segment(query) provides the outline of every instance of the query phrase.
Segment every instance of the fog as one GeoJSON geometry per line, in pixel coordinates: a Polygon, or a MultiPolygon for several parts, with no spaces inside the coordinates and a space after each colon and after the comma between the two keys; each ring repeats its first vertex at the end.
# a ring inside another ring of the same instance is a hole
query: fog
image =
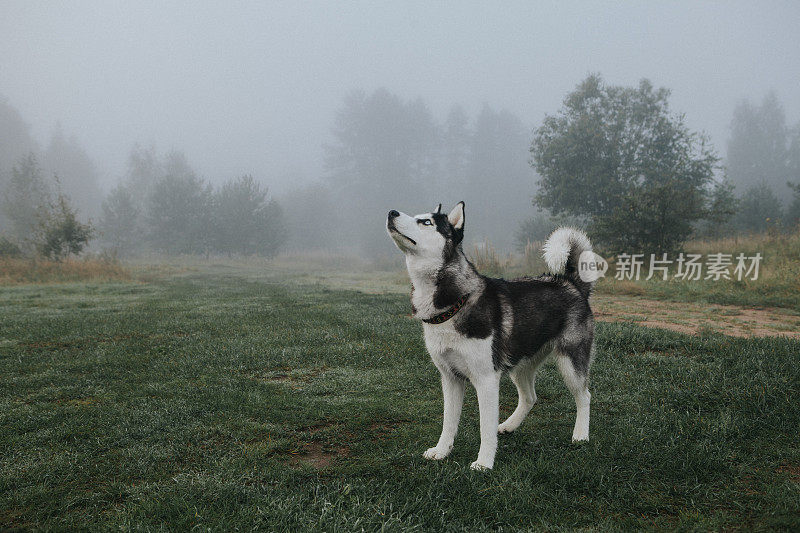
{"type": "MultiPolygon", "coordinates": [[[[346,190],[342,169],[331,163],[331,147],[337,147],[336,124],[354,93],[369,99],[382,94],[399,102],[397,109],[421,109],[422,123],[428,113],[435,128],[445,129],[454,106],[460,106],[470,128],[488,115],[505,129],[496,137],[507,149],[486,156],[505,159],[499,169],[514,182],[487,196],[463,190],[455,176],[436,181],[442,172],[420,148],[412,158],[419,180],[404,180],[408,173],[397,173],[398,185],[386,194],[367,194],[347,207],[344,219],[359,218],[358,205],[370,218],[393,207],[414,213],[467,198],[469,217],[488,228],[500,209],[508,213],[500,225],[476,233],[509,247],[517,224],[527,216],[537,177],[527,163],[531,133],[547,113],[555,113],[567,93],[590,73],[600,73],[609,84],[634,85],[643,77],[672,90],[671,108],[684,114],[691,129],[707,132],[720,155],[724,157],[735,107],[747,98],[757,104],[770,92],[781,102],[789,127],[800,121],[800,5],[796,2],[555,2],[349,3],[129,2],[40,2],[0,0],[0,97],[28,126],[2,129],[0,156],[3,172],[30,148],[43,152],[44,168],[56,168],[60,145],[73,144],[71,167],[93,177],[103,195],[130,176],[130,152],[136,144],[163,155],[181,151],[194,172],[213,187],[247,173],[282,201],[291,226],[320,210],[308,206],[294,210],[300,192],[322,186],[346,190]],[[86,161],[75,161],[75,153],[84,153],[86,161]]],[[[85,188],[69,188],[81,210],[99,217],[85,188]]]]}

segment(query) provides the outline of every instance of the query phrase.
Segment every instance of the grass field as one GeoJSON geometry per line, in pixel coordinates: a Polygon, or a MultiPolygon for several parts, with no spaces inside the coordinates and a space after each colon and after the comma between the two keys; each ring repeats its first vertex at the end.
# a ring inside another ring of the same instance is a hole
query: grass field
{"type": "MultiPolygon", "coordinates": [[[[437,440],[441,418],[441,396],[437,374],[424,350],[419,325],[409,318],[408,295],[380,290],[386,284],[403,284],[402,278],[350,275],[333,284],[307,273],[289,275],[286,268],[215,265],[152,277],[148,282],[73,283],[0,287],[0,529],[180,529],[366,530],[599,529],[799,529],[800,525],[800,342],[778,338],[742,339],[713,334],[691,336],[624,323],[599,323],[591,389],[593,394],[591,442],[580,445],[570,443],[575,405],[552,364],[544,367],[537,382],[539,402],[517,433],[501,437],[495,469],[487,474],[468,470],[480,444],[475,393],[468,391],[461,428],[452,456],[443,462],[426,462],[420,454],[437,440]]],[[[500,413],[509,415],[516,401],[512,384],[504,380],[500,413]]]]}

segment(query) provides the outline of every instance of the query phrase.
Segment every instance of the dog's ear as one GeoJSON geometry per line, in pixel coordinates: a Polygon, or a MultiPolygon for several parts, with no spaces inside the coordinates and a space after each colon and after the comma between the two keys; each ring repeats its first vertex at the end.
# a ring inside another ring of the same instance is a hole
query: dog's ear
{"type": "Polygon", "coordinates": [[[443,204],[439,203],[437,208],[435,212],[434,210],[434,214],[441,214],[441,211],[442,205],[443,204]]]}
{"type": "Polygon", "coordinates": [[[464,225],[465,211],[464,213],[465,204],[462,200],[452,209],[448,215],[448,220],[453,226],[457,230],[463,230],[464,225]]]}

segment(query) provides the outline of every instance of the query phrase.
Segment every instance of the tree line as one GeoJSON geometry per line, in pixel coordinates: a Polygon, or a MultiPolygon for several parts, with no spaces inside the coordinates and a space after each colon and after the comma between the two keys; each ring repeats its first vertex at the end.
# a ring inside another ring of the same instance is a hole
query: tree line
{"type": "MultiPolygon", "coordinates": [[[[358,90],[346,96],[336,114],[330,143],[325,146],[325,177],[322,183],[326,186],[337,210],[325,213],[326,220],[334,220],[339,236],[332,241],[376,252],[392,252],[391,244],[385,237],[383,224],[387,211],[397,209],[417,213],[430,211],[440,202],[452,205],[464,199],[470,212],[470,238],[474,240],[488,239],[503,246],[511,245],[516,225],[531,211],[530,199],[536,189],[526,157],[530,131],[515,114],[483,105],[473,117],[460,105],[454,105],[441,120],[437,119],[423,99],[405,100],[385,89],[379,89],[369,94],[358,90]]],[[[309,191],[309,195],[321,193],[318,189],[309,191]]]]}
{"type": "Polygon", "coordinates": [[[796,226],[800,217],[800,121],[793,126],[788,124],[783,106],[774,93],[768,93],[758,105],[745,99],[736,106],[731,123],[731,136],[728,142],[727,175],[736,187],[740,200],[736,214],[732,219],[727,231],[758,232],[791,228],[796,226]]]}
{"type": "Polygon", "coordinates": [[[515,244],[521,251],[528,242],[542,240],[558,224],[587,225],[596,240],[607,249],[677,250],[689,237],[717,237],[738,232],[758,232],[773,228],[789,231],[797,225],[800,214],[800,125],[787,128],[784,112],[774,95],[768,95],[760,107],[742,101],[733,114],[727,161],[722,159],[705,134],[688,129],[684,116],[671,110],[669,89],[653,87],[646,79],[634,87],[610,86],[598,75],[590,75],[565,97],[562,108],[544,119],[531,135],[517,116],[485,105],[474,118],[457,105],[439,122],[421,99],[406,101],[382,88],[370,94],[355,91],[346,97],[338,111],[332,131],[334,142],[326,146],[326,178],[321,185],[295,197],[299,206],[312,196],[317,198],[316,214],[325,213],[325,220],[337,221],[338,236],[319,234],[320,242],[357,243],[370,250],[383,250],[386,242],[376,223],[388,208],[412,206],[426,212],[429,202],[467,200],[474,243],[486,238],[503,248],[515,244]],[[318,202],[326,194],[329,201],[318,202]]]}
{"type": "Polygon", "coordinates": [[[175,151],[160,156],[153,147],[147,148],[136,146],[129,156],[126,178],[108,194],[102,205],[102,212],[98,223],[103,244],[125,253],[132,253],[147,250],[170,254],[225,254],[273,256],[286,241],[287,231],[283,218],[283,210],[276,200],[269,197],[268,190],[250,175],[244,175],[227,181],[215,188],[197,176],[181,152],[175,151]]]}
{"type": "Polygon", "coordinates": [[[669,91],[643,80],[637,87],[607,85],[599,75],[590,75],[566,96],[561,107],[531,131],[515,114],[483,105],[473,116],[457,104],[439,119],[421,98],[406,100],[388,90],[354,91],[342,100],[326,144],[324,173],[317,182],[290,191],[278,201],[253,176],[241,176],[215,186],[198,176],[180,151],[158,154],[155,148],[136,146],[130,153],[124,177],[104,196],[99,188],[98,170],[78,142],[58,127],[43,150],[34,141],[20,115],[4,100],[0,105],[0,232],[3,249],[59,257],[82,250],[88,243],[125,254],[149,251],[168,253],[273,255],[282,248],[358,249],[370,253],[393,252],[383,233],[383,219],[390,208],[423,213],[439,203],[468,202],[471,242],[487,239],[502,249],[540,240],[559,223],[587,225],[597,241],[608,249],[677,249],[688,237],[792,229],[800,217],[800,124],[789,126],[780,102],[770,93],[758,106],[745,100],[734,109],[726,160],[722,160],[703,133],[690,131],[681,115],[669,109],[669,91]]]}
{"type": "Polygon", "coordinates": [[[62,189],[57,175],[48,181],[34,152],[22,157],[13,167],[3,187],[0,208],[3,224],[0,236],[0,256],[38,256],[57,261],[82,252],[94,237],[100,247],[122,255],[151,251],[172,254],[227,254],[273,256],[284,243],[287,234],[280,205],[268,196],[268,191],[250,175],[232,179],[215,188],[198,178],[181,152],[171,152],[162,157],[153,148],[143,149],[137,146],[130,154],[127,177],[103,199],[99,219],[93,224],[86,218],[80,219],[79,213],[62,189]]]}

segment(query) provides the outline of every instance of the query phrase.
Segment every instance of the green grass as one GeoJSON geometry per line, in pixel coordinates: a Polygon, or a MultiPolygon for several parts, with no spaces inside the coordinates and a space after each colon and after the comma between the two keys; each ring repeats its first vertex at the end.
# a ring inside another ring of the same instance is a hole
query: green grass
{"type": "Polygon", "coordinates": [[[692,281],[671,280],[665,281],[657,280],[630,282],[626,281],[620,282],[612,278],[600,280],[597,285],[598,293],[607,295],[628,294],[640,296],[649,299],[669,301],[731,305],[759,308],[766,307],[780,307],[800,312],[800,278],[790,279],[785,280],[753,281],[702,280],[692,281]]]}
{"type": "MultiPolygon", "coordinates": [[[[570,444],[575,405],[552,365],[545,366],[537,382],[539,402],[518,432],[501,438],[494,472],[469,471],[480,444],[475,392],[469,391],[453,456],[442,462],[426,462],[420,454],[437,439],[442,416],[438,375],[425,353],[419,325],[410,319],[408,296],[331,289],[314,281],[295,281],[278,271],[219,267],[181,273],[147,283],[28,285],[0,289],[0,528],[83,529],[176,529],[367,530],[595,529],[797,529],[800,525],[800,409],[800,343],[781,339],[742,340],[715,335],[693,337],[626,324],[598,324],[590,443],[570,444]]],[[[514,409],[515,391],[505,379],[500,400],[504,416],[514,409]]]]}

